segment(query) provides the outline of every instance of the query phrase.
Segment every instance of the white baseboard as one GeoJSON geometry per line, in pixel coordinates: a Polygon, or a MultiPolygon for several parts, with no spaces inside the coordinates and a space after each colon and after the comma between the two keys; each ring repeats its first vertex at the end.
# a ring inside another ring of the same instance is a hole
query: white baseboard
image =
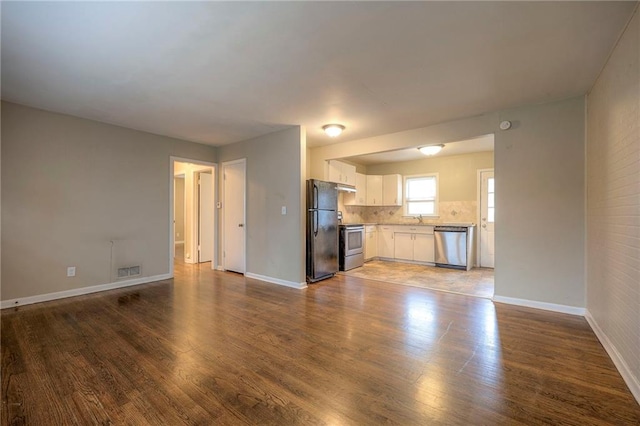
{"type": "Polygon", "coordinates": [[[493,301],[495,302],[508,304],[527,307],[563,313],[574,315],[583,316],[585,315],[585,308],[556,304],[525,299],[521,299],[501,296],[494,296],[493,301]]]}
{"type": "Polygon", "coordinates": [[[246,277],[255,279],[271,283],[298,289],[303,289],[307,287],[307,283],[305,282],[299,283],[261,275],[248,272],[244,274],[246,277]]]}
{"type": "Polygon", "coordinates": [[[224,267],[221,265],[217,265],[215,268],[216,270],[221,271],[225,271],[224,267]]]}
{"type": "Polygon", "coordinates": [[[139,278],[86,287],[45,294],[13,299],[9,300],[0,301],[0,309],[4,309],[14,307],[21,306],[66,298],[94,293],[109,290],[148,283],[172,278],[171,274],[163,274],[152,276],[139,278]]]}
{"type": "Polygon", "coordinates": [[[623,358],[593,317],[587,309],[586,311],[585,318],[589,324],[602,345],[608,354],[638,403],[640,403],[640,379],[634,375],[623,358]]]}

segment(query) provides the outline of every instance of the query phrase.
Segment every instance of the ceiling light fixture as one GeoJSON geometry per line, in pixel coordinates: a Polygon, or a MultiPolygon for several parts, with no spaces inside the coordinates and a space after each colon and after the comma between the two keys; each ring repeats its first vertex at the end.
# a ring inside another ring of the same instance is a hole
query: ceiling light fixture
{"type": "Polygon", "coordinates": [[[330,137],[336,137],[340,135],[345,129],[345,126],[338,124],[327,124],[322,127],[322,128],[326,134],[330,137]]]}
{"type": "Polygon", "coordinates": [[[444,147],[443,143],[438,145],[434,145],[426,146],[418,148],[419,151],[423,154],[428,156],[432,156],[440,152],[444,147]]]}

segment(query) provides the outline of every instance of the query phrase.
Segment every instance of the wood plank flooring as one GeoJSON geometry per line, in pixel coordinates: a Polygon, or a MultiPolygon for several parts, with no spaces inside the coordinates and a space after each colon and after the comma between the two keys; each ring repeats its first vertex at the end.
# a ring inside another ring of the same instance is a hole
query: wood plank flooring
{"type": "Polygon", "coordinates": [[[407,425],[518,425],[640,425],[640,409],[584,318],[498,304],[483,299],[345,276],[323,281],[301,291],[256,281],[237,274],[212,271],[206,266],[177,265],[174,280],[2,311],[2,425],[132,424],[175,425],[181,424],[370,425],[385,423],[407,425]]]}

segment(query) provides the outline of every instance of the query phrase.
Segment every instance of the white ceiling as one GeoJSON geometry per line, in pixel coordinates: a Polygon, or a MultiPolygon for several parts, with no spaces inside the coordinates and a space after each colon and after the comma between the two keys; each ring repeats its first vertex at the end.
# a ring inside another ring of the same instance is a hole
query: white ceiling
{"type": "Polygon", "coordinates": [[[2,2],[2,98],[10,101],[146,131],[214,145],[228,144],[299,124],[306,127],[309,146],[337,142],[321,134],[321,125],[337,121],[348,127],[339,140],[345,141],[395,132],[510,107],[582,95],[591,87],[636,4],[632,2],[586,2],[63,2],[2,2]]]}
{"type": "MultiPolygon", "coordinates": [[[[418,150],[419,146],[411,148],[350,157],[345,158],[354,163],[365,165],[369,165],[416,160],[428,158],[418,150]]],[[[442,157],[472,153],[479,152],[494,151],[494,135],[490,134],[471,139],[455,142],[443,143],[444,147],[435,157],[442,157]]]]}

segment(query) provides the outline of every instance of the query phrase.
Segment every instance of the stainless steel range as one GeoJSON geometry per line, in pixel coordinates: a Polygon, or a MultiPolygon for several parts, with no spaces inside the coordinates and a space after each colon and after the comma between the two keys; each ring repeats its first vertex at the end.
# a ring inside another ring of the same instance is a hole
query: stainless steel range
{"type": "Polygon", "coordinates": [[[364,243],[365,232],[364,225],[360,224],[350,224],[348,225],[340,225],[339,250],[339,270],[344,271],[359,267],[364,264],[364,243]]]}

